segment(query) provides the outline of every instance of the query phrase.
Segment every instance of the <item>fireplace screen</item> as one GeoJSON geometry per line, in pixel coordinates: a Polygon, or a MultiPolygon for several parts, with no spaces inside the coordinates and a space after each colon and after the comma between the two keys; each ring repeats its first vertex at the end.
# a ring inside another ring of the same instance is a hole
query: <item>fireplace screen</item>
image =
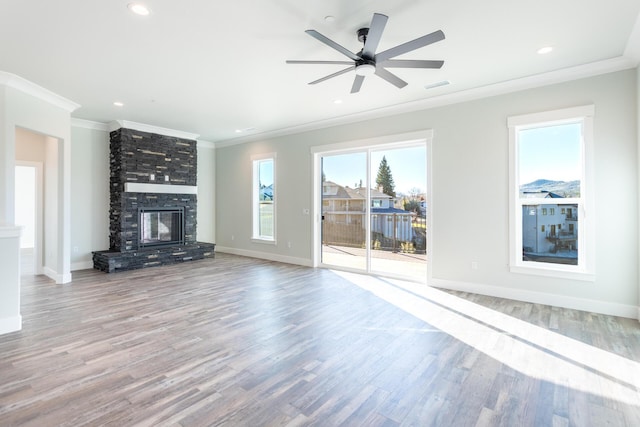
{"type": "Polygon", "coordinates": [[[179,207],[175,208],[143,208],[139,209],[139,248],[154,246],[184,244],[184,208],[179,207]]]}

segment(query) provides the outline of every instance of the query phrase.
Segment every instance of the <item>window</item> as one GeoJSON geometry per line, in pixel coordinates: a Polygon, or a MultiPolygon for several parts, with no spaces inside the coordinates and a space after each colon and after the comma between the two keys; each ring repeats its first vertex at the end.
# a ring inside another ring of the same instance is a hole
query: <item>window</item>
{"type": "Polygon", "coordinates": [[[253,228],[252,239],[263,242],[275,242],[276,190],[275,181],[275,153],[268,154],[252,157],[253,171],[253,177],[252,184],[253,186],[252,197],[253,228]]]}
{"type": "Polygon", "coordinates": [[[588,195],[591,188],[592,124],[594,109],[593,105],[512,117],[508,119],[510,151],[510,267],[512,272],[547,275],[587,280],[593,280],[594,261],[593,222],[585,213],[593,211],[592,198],[588,195]],[[541,216],[535,215],[535,211],[541,212],[541,216]]]}

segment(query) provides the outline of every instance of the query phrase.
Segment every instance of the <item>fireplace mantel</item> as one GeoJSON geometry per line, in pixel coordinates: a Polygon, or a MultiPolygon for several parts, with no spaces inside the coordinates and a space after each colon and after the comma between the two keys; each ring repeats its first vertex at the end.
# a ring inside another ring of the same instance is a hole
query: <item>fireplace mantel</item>
{"type": "Polygon", "coordinates": [[[124,190],[125,192],[142,193],[176,194],[197,194],[197,186],[183,185],[161,184],[142,183],[126,182],[124,190]]]}

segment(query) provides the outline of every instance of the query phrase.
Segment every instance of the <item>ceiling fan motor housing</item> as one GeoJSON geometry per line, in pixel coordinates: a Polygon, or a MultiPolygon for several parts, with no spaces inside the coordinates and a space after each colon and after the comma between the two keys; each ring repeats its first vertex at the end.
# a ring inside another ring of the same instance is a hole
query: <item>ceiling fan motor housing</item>
{"type": "Polygon", "coordinates": [[[366,42],[366,38],[369,32],[369,28],[362,28],[357,31],[357,37],[360,42],[364,43],[366,42]]]}

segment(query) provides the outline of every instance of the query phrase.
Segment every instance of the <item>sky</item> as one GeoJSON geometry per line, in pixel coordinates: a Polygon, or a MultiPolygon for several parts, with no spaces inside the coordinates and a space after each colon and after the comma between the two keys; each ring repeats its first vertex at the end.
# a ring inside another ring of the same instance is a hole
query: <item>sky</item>
{"type": "Polygon", "coordinates": [[[264,160],[259,162],[259,179],[260,185],[264,186],[268,186],[273,184],[273,180],[274,176],[273,171],[273,160],[264,160]]]}
{"type": "MultiPolygon", "coordinates": [[[[418,188],[422,193],[426,192],[426,147],[415,147],[376,151],[371,151],[371,178],[372,186],[375,186],[375,180],[381,160],[385,156],[395,184],[395,192],[407,194],[412,188],[418,188]]],[[[358,187],[362,179],[362,186],[366,186],[366,152],[349,154],[328,156],[323,156],[323,170],[326,180],[331,181],[343,186],[358,187]]]]}
{"type": "Polygon", "coordinates": [[[523,185],[539,179],[545,179],[557,181],[581,180],[581,123],[569,123],[556,126],[519,130],[519,184],[523,185]]]}

